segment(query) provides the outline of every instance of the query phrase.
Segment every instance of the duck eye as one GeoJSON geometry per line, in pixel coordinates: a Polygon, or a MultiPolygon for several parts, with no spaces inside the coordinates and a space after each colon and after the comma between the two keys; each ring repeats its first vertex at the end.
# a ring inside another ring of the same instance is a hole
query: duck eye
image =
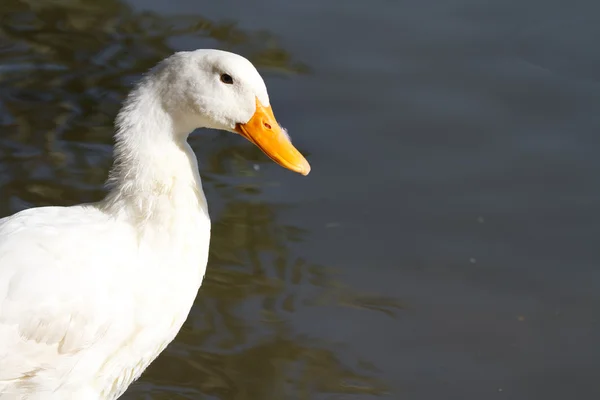
{"type": "Polygon", "coordinates": [[[228,74],[222,74],[220,77],[221,81],[226,84],[233,84],[233,78],[228,74]]]}

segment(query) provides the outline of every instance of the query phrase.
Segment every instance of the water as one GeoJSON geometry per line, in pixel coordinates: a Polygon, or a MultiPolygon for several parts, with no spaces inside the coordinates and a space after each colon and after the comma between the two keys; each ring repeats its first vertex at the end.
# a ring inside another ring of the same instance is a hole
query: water
{"type": "Polygon", "coordinates": [[[208,274],[188,321],[175,341],[127,393],[125,399],[551,399],[600,397],[600,276],[596,241],[600,235],[599,135],[600,127],[600,29],[597,2],[468,0],[280,1],[107,0],[3,1],[0,13],[0,214],[5,215],[27,207],[98,200],[111,162],[112,120],[131,84],[152,65],[175,50],[214,47],[236,51],[254,60],[267,80],[275,113],[314,168],[307,179],[281,169],[246,141],[227,133],[200,131],[192,137],[215,225],[208,274]]]}

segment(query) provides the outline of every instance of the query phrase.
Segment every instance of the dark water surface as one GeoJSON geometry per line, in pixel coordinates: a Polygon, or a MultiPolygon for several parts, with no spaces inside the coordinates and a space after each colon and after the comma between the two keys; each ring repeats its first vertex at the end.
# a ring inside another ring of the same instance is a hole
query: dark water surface
{"type": "Polygon", "coordinates": [[[334,1],[58,0],[0,0],[0,214],[5,215],[27,207],[54,204],[65,205],[100,199],[111,158],[112,122],[121,101],[138,75],[175,50],[211,47],[233,50],[254,60],[266,78],[275,112],[313,166],[307,179],[281,169],[245,140],[227,133],[200,131],[190,139],[199,159],[214,224],[211,257],[206,279],[187,323],[175,341],[128,392],[125,399],[600,399],[600,208],[600,49],[600,5],[597,1],[341,0],[334,1]]]}

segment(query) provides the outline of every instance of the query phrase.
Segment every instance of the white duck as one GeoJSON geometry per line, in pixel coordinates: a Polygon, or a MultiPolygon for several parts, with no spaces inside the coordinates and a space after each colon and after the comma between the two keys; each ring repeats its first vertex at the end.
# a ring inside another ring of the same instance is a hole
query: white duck
{"type": "Polygon", "coordinates": [[[195,156],[186,140],[190,132],[201,127],[231,131],[244,136],[280,165],[305,175],[311,170],[308,162],[294,147],[273,116],[264,82],[252,64],[241,56],[219,50],[199,50],[177,53],[160,63],[131,92],[117,118],[115,161],[109,181],[112,189],[102,202],[68,207],[45,207],[26,210],[0,220],[0,399],[79,399],[117,399],[175,337],[187,317],[205,273],[210,236],[210,222],[195,156]]]}

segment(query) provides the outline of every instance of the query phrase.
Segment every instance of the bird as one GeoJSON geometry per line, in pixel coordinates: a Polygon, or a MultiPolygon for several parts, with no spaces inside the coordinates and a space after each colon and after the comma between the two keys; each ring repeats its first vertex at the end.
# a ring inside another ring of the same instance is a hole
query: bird
{"type": "Polygon", "coordinates": [[[292,143],[287,133],[275,119],[264,80],[251,62],[239,54],[213,49],[175,52],[160,62],[140,79],[124,101],[115,121],[113,164],[108,175],[106,196],[98,202],[65,207],[53,206],[26,209],[0,220],[0,400],[110,400],[119,398],[176,336],[188,316],[206,272],[211,229],[210,219],[195,154],[187,141],[189,134],[199,128],[217,129],[238,134],[254,144],[279,165],[303,175],[310,173],[310,164],[292,143]]]}

